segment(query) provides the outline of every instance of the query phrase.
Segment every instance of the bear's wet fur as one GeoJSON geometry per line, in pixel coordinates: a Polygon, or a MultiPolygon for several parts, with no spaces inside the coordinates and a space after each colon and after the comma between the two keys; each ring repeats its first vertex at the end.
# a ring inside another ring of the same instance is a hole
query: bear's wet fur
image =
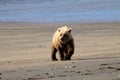
{"type": "Polygon", "coordinates": [[[56,32],[54,33],[52,42],[51,47],[51,60],[53,61],[57,61],[58,59],[57,60],[56,55],[57,51],[58,51],[60,56],[60,60],[63,60],[61,61],[66,60],[71,60],[71,58],[74,53],[74,40],[71,34],[71,30],[73,30],[69,27],[65,26],[58,28],[56,32]]]}

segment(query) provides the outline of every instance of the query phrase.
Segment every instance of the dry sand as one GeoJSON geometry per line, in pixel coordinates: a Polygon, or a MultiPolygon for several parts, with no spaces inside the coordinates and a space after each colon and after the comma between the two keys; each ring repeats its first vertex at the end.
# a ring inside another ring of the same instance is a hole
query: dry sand
{"type": "Polygon", "coordinates": [[[108,23],[89,23],[83,24],[77,23],[57,24],[48,24],[28,23],[0,23],[0,80],[120,80],[120,23],[118,22],[112,22],[108,23]],[[50,61],[50,45],[53,33],[59,27],[63,25],[67,25],[72,27],[73,28],[72,33],[74,37],[75,41],[75,53],[73,56],[71,61],[56,61],[54,62],[50,61]]]}

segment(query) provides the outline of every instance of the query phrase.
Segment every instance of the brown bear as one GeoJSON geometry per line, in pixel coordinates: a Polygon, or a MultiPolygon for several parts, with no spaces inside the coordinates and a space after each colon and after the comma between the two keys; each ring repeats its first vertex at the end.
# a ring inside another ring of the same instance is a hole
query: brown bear
{"type": "Polygon", "coordinates": [[[73,38],[71,34],[71,28],[66,26],[65,26],[58,28],[56,32],[54,33],[52,42],[51,47],[51,60],[53,61],[57,61],[56,55],[57,51],[59,51],[60,59],[61,60],[71,60],[71,58],[74,52],[74,42],[73,38]]]}

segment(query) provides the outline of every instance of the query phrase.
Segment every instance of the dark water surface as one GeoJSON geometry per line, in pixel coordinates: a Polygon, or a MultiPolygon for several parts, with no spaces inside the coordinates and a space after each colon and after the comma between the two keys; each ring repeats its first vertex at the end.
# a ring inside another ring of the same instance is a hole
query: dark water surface
{"type": "Polygon", "coordinates": [[[0,0],[0,22],[68,22],[72,21],[82,22],[115,22],[115,21],[119,22],[120,20],[120,0],[0,0]]]}

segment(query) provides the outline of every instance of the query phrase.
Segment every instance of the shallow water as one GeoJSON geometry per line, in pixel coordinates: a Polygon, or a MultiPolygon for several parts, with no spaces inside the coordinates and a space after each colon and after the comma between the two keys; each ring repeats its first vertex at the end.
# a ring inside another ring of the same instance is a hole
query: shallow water
{"type": "Polygon", "coordinates": [[[120,21],[120,0],[1,0],[0,3],[0,22],[68,22],[72,21],[83,22],[111,22],[120,21]]]}

